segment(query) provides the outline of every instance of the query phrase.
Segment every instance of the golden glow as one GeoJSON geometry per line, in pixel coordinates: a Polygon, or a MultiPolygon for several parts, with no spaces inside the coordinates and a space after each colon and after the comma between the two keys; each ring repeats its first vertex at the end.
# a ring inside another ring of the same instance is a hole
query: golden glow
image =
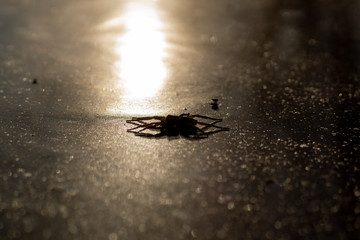
{"type": "MultiPolygon", "coordinates": [[[[117,42],[117,52],[119,56],[119,60],[116,64],[116,66],[120,80],[120,88],[124,90],[124,98],[131,99],[144,99],[154,96],[160,89],[166,77],[166,69],[163,62],[165,55],[165,47],[166,47],[164,34],[160,31],[162,27],[153,5],[141,2],[130,3],[122,19],[126,30],[124,35],[121,35],[117,42]]],[[[119,20],[114,19],[115,22],[119,20]]]]}

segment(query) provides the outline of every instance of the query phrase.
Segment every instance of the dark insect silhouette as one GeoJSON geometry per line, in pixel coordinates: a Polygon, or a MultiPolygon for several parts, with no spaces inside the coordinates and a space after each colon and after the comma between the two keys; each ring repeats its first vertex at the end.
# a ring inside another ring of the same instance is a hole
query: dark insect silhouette
{"type": "Polygon", "coordinates": [[[223,120],[200,115],[182,114],[178,116],[174,115],[161,116],[141,117],[134,117],[130,120],[125,121],[132,124],[136,126],[129,129],[126,131],[133,133],[137,136],[150,137],[175,136],[181,135],[187,138],[195,139],[200,138],[207,138],[209,134],[213,134],[222,131],[229,131],[229,128],[215,125],[223,120]],[[210,122],[203,122],[207,120],[210,122]]]}

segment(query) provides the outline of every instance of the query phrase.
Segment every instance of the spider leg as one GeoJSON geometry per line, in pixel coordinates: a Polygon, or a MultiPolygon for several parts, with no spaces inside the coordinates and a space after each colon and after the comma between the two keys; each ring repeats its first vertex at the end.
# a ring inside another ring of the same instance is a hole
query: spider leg
{"type": "Polygon", "coordinates": [[[200,128],[202,129],[206,129],[211,127],[220,128],[222,127],[220,127],[215,125],[217,122],[218,124],[218,121],[214,121],[210,123],[199,122],[198,120],[197,124],[202,125],[204,125],[200,128]]]}
{"type": "Polygon", "coordinates": [[[154,129],[158,128],[159,125],[161,125],[161,122],[153,122],[155,123],[151,123],[140,125],[140,124],[132,128],[127,130],[127,132],[131,132],[136,133],[143,131],[147,129],[154,129]],[[141,128],[143,128],[139,130],[135,130],[138,129],[141,128]]]}
{"type": "Polygon", "coordinates": [[[192,139],[208,138],[206,137],[208,137],[207,133],[200,128],[198,127],[196,127],[197,131],[197,133],[190,135],[184,136],[192,139]]]}
{"type": "Polygon", "coordinates": [[[140,120],[126,120],[126,124],[127,123],[133,124],[138,126],[146,124],[146,123],[140,120]]]}
{"type": "Polygon", "coordinates": [[[203,130],[206,134],[218,132],[223,131],[227,131],[231,130],[227,127],[221,127],[214,124],[218,123],[215,121],[213,122],[208,124],[208,123],[197,122],[199,123],[197,124],[204,125],[198,129],[200,129],[203,130]],[[217,128],[214,130],[204,131],[210,128],[217,128]]]}
{"type": "Polygon", "coordinates": [[[191,135],[187,136],[192,139],[198,139],[207,138],[208,136],[208,134],[202,130],[198,128],[199,132],[198,134],[191,135]]]}
{"type": "Polygon", "coordinates": [[[147,124],[143,126],[139,126],[135,128],[131,129],[129,129],[130,131],[128,132],[132,132],[136,133],[144,131],[148,129],[159,129],[158,124],[160,123],[150,123],[152,124],[147,124]],[[135,130],[138,129],[140,130],[135,130]]]}
{"type": "Polygon", "coordinates": [[[155,123],[152,123],[147,125],[147,126],[140,130],[135,133],[140,133],[148,129],[162,129],[158,127],[161,126],[161,123],[157,123],[159,122],[155,123]]]}
{"type": "Polygon", "coordinates": [[[138,132],[134,130],[137,130],[135,129],[142,128],[148,128],[146,127],[150,124],[141,124],[133,123],[136,125],[138,125],[134,127],[127,130],[127,132],[138,132]]]}
{"type": "MultiPolygon", "coordinates": [[[[149,124],[152,124],[152,122],[147,123],[146,120],[158,120],[162,122],[163,122],[165,118],[161,116],[154,116],[150,117],[139,117],[141,118],[134,117],[130,120],[126,120],[127,123],[133,124],[139,127],[145,127],[149,124]]],[[[131,130],[138,128],[136,127],[131,130]]]]}
{"type": "Polygon", "coordinates": [[[196,122],[201,125],[203,125],[202,129],[212,127],[217,127],[216,124],[217,123],[222,122],[218,120],[214,121],[213,121],[209,123],[199,122],[200,121],[196,122]]]}
{"type": "Polygon", "coordinates": [[[200,128],[197,127],[198,131],[202,134],[197,135],[197,137],[202,138],[207,138],[208,136],[206,132],[202,130],[204,129],[200,128]]]}

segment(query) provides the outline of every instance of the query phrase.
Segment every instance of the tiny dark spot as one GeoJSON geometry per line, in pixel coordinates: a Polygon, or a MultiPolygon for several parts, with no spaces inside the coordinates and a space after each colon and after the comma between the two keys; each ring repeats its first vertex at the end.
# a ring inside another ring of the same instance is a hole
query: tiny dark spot
{"type": "Polygon", "coordinates": [[[32,82],[32,84],[37,84],[38,81],[37,78],[34,78],[32,82]]]}
{"type": "Polygon", "coordinates": [[[271,185],[269,184],[274,184],[275,183],[273,179],[267,179],[266,182],[266,184],[271,185]]]}
{"type": "Polygon", "coordinates": [[[211,104],[212,107],[210,107],[214,110],[217,110],[219,107],[218,102],[217,104],[218,100],[219,99],[213,98],[212,100],[213,102],[211,104]]]}
{"type": "Polygon", "coordinates": [[[219,109],[218,108],[218,105],[216,104],[210,104],[212,105],[212,109],[215,110],[219,109]]]}

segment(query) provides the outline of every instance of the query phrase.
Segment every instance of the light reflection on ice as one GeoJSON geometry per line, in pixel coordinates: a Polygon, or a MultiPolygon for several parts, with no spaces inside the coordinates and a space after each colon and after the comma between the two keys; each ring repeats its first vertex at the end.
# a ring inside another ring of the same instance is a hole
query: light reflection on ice
{"type": "Polygon", "coordinates": [[[124,98],[138,99],[142,99],[151,97],[155,95],[161,87],[166,77],[166,68],[163,62],[165,55],[165,50],[166,44],[164,35],[161,31],[162,23],[158,18],[156,10],[153,5],[139,2],[129,4],[124,16],[123,21],[126,30],[125,34],[120,36],[117,41],[116,53],[118,54],[119,60],[115,65],[118,72],[120,88],[124,88],[124,98]]]}
{"type": "Polygon", "coordinates": [[[160,18],[156,5],[156,1],[145,1],[140,0],[127,2],[123,12],[99,25],[99,30],[110,32],[110,38],[105,42],[114,44],[111,49],[116,57],[114,64],[114,69],[115,81],[113,86],[119,97],[118,101],[114,101],[107,109],[108,113],[112,114],[139,115],[159,115],[164,111],[154,104],[167,77],[167,69],[164,63],[166,55],[167,42],[165,40],[164,23],[160,18]],[[113,34],[114,30],[118,34],[113,34]]]}

